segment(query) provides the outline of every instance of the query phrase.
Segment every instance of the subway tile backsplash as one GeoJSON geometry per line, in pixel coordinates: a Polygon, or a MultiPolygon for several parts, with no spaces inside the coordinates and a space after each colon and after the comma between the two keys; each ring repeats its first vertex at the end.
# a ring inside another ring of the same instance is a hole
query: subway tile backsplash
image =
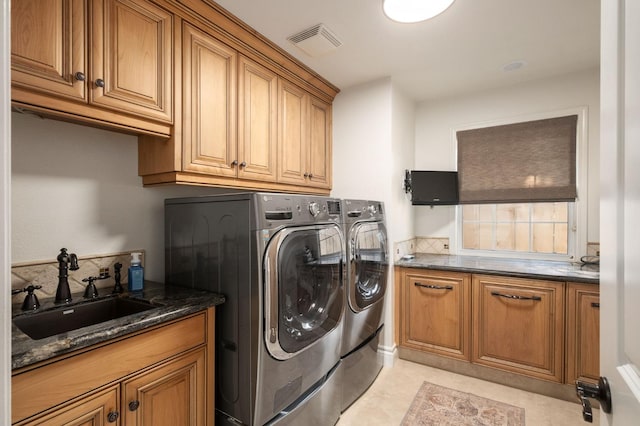
{"type": "MultiPolygon", "coordinates": [[[[131,250],[133,251],[102,255],[84,256],[78,258],[79,269],[74,271],[68,270],[68,281],[72,294],[84,291],[86,284],[81,280],[91,276],[99,276],[101,268],[108,268],[110,278],[94,281],[101,294],[106,294],[111,292],[115,284],[114,264],[118,262],[122,264],[121,273],[121,283],[126,289],[127,281],[127,272],[130,265],[131,252],[140,252],[143,266],[145,254],[144,250],[131,250]]],[[[22,289],[30,285],[41,285],[42,289],[36,290],[35,294],[40,298],[55,297],[58,281],[58,263],[55,259],[50,262],[33,262],[14,264],[11,269],[11,289],[22,289]]],[[[26,293],[21,293],[12,296],[12,303],[22,303],[26,293]]]]}

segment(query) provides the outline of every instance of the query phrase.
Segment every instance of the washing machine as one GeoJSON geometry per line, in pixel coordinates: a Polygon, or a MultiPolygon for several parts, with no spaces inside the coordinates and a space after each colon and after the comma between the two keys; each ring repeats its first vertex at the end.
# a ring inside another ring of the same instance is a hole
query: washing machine
{"type": "Polygon", "coordinates": [[[389,255],[383,203],[378,201],[356,200],[342,200],[343,223],[345,235],[346,266],[345,275],[345,313],[340,366],[342,379],[341,412],[347,409],[373,382],[382,368],[383,360],[378,351],[378,344],[383,325],[384,299],[387,285],[389,264],[388,259],[389,255]]]}
{"type": "Polygon", "coordinates": [[[165,200],[166,283],[218,292],[225,296],[225,303],[217,307],[215,336],[216,354],[215,378],[216,386],[215,407],[217,425],[303,425],[332,426],[340,417],[340,352],[345,299],[343,286],[345,253],[340,201],[329,197],[264,193],[244,193],[165,200]]]}

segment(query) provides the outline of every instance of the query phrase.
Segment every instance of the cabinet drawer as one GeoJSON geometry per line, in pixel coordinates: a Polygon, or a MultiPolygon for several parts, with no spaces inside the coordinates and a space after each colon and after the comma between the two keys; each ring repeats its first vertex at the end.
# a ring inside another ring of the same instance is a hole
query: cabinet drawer
{"type": "Polygon", "coordinates": [[[562,382],[563,374],[564,308],[564,283],[513,278],[473,275],[473,305],[474,317],[472,362],[555,382],[562,382]]]}
{"type": "Polygon", "coordinates": [[[406,347],[435,353],[459,359],[470,360],[470,330],[471,324],[470,291],[470,278],[468,274],[437,272],[425,274],[414,271],[409,271],[404,274],[403,285],[404,285],[401,344],[406,347]]]}
{"type": "Polygon", "coordinates": [[[60,358],[40,367],[23,372],[16,373],[12,378],[12,423],[62,403],[104,385],[120,379],[136,371],[183,352],[206,342],[206,312],[194,316],[98,347],[60,358]]]}

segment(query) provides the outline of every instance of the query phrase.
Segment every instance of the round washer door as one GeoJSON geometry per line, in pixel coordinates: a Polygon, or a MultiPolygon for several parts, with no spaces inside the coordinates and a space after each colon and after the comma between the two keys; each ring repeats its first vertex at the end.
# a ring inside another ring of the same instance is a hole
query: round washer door
{"type": "Polygon", "coordinates": [[[350,249],[349,304],[351,309],[356,312],[365,310],[383,298],[386,290],[388,273],[388,257],[386,228],[383,222],[357,222],[350,231],[350,249]]]}
{"type": "Polygon", "coordinates": [[[276,233],[271,239],[266,247],[264,260],[265,294],[265,343],[271,355],[278,359],[287,359],[304,350],[335,328],[339,323],[344,305],[342,269],[344,260],[343,238],[340,228],[333,224],[286,228],[276,233]]]}

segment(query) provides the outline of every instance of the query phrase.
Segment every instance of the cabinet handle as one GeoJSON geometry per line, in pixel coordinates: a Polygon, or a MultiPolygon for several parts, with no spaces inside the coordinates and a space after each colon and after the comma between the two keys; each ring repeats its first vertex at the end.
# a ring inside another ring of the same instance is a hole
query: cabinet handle
{"type": "Polygon", "coordinates": [[[245,161],[244,161],[240,163],[239,167],[242,168],[247,166],[245,165],[247,165],[245,161]]]}
{"type": "Polygon", "coordinates": [[[107,418],[108,422],[112,423],[116,422],[119,416],[119,412],[117,411],[113,411],[108,413],[107,418]]]}
{"type": "Polygon", "coordinates": [[[141,403],[137,400],[133,400],[135,401],[131,401],[128,405],[129,410],[131,411],[135,411],[139,408],[140,404],[141,403]]]}
{"type": "Polygon", "coordinates": [[[85,81],[86,78],[84,73],[77,71],[74,75],[75,79],[79,81],[85,81]]]}
{"type": "Polygon", "coordinates": [[[230,165],[234,167],[238,165],[238,161],[236,160],[234,160],[230,163],[232,164],[230,165]]]}
{"type": "Polygon", "coordinates": [[[104,80],[100,79],[98,79],[95,81],[95,85],[98,87],[104,88],[105,84],[104,80]]]}
{"type": "Polygon", "coordinates": [[[423,284],[419,282],[415,282],[414,285],[415,286],[431,289],[442,290],[453,290],[453,286],[442,286],[426,284],[423,284]]]}
{"type": "Polygon", "coordinates": [[[529,297],[516,295],[510,295],[504,294],[497,292],[491,292],[491,295],[501,297],[518,300],[527,300],[540,301],[543,299],[539,296],[533,296],[529,297]]]}
{"type": "Polygon", "coordinates": [[[596,308],[600,308],[600,303],[598,302],[592,302],[591,305],[591,307],[596,308]]]}
{"type": "Polygon", "coordinates": [[[305,172],[304,174],[304,178],[308,178],[309,176],[309,174],[305,172]]]}

